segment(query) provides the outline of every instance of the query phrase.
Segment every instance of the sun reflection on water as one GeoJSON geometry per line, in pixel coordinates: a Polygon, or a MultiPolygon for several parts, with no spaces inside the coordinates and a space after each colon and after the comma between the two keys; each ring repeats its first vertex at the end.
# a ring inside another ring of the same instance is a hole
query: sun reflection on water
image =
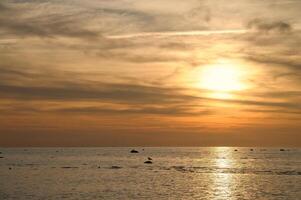
{"type": "Polygon", "coordinates": [[[214,173],[213,177],[212,188],[213,186],[214,195],[213,199],[217,200],[224,199],[230,200],[233,199],[233,190],[232,186],[235,184],[232,175],[232,174],[228,172],[233,168],[234,161],[231,148],[223,147],[219,148],[216,148],[215,151],[216,157],[214,161],[214,164],[216,169],[216,173],[214,173]]]}

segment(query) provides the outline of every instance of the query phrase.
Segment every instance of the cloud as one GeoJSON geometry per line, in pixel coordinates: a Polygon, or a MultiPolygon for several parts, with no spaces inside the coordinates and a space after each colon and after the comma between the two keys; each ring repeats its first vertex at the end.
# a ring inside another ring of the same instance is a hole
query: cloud
{"type": "MultiPolygon", "coordinates": [[[[180,107],[176,110],[181,114],[189,113],[193,114],[198,111],[198,108],[210,109],[211,105],[222,103],[231,106],[240,106],[292,109],[297,111],[301,109],[301,104],[293,100],[300,97],[300,91],[288,91],[278,90],[261,93],[251,92],[250,94],[242,92],[236,94],[245,97],[244,100],[236,99],[218,99],[205,97],[208,91],[198,90],[197,93],[190,91],[190,88],[171,86],[164,86],[161,82],[182,72],[182,68],[175,68],[172,73],[162,79],[156,79],[156,82],[143,82],[139,79],[129,79],[128,77],[120,75],[117,83],[110,77],[106,82],[98,80],[101,76],[103,80],[106,74],[100,73],[101,74],[67,71],[56,69],[46,68],[42,70],[36,69],[28,63],[22,63],[27,67],[21,67],[17,64],[8,63],[0,65],[0,98],[3,99],[19,101],[59,101],[67,105],[69,101],[88,102],[98,102],[120,104],[127,106],[138,106],[139,110],[132,110],[133,113],[138,113],[144,111],[151,113],[156,113],[158,108],[160,112],[167,114],[171,107],[173,108],[180,107]],[[248,97],[255,97],[253,96],[273,100],[266,100],[262,101],[256,100],[249,100],[248,97]],[[287,101],[273,101],[285,97],[287,101]],[[91,74],[95,75],[90,79],[91,74]],[[95,81],[95,76],[98,77],[95,81]]],[[[107,112],[102,108],[92,106],[83,108],[88,112],[94,108],[99,111],[107,112]]],[[[80,112],[82,108],[74,108],[74,111],[80,112]]],[[[130,111],[126,109],[120,112],[129,113],[130,111]]],[[[118,111],[113,109],[112,112],[118,111]]]]}
{"type": "Polygon", "coordinates": [[[220,100],[218,101],[232,103],[237,104],[251,106],[255,106],[272,107],[277,107],[289,109],[296,109],[300,110],[301,108],[301,104],[297,103],[289,102],[283,102],[267,101],[263,101],[245,100],[220,100]]]}
{"type": "MultiPolygon", "coordinates": [[[[219,110],[218,104],[226,104],[231,107],[270,108],[276,111],[282,109],[295,110],[299,114],[300,104],[294,100],[299,97],[298,88],[294,88],[290,91],[283,89],[269,93],[257,94],[253,91],[249,94],[240,94],[242,99],[219,99],[209,98],[205,95],[206,91],[191,92],[189,88],[181,87],[187,71],[191,70],[191,66],[199,67],[213,63],[219,58],[240,56],[243,61],[252,61],[256,70],[259,63],[263,64],[264,68],[291,69],[275,73],[270,72],[264,76],[277,78],[282,77],[287,77],[291,80],[300,78],[299,45],[298,40],[300,33],[287,21],[274,19],[270,21],[262,19],[251,20],[247,25],[248,30],[241,27],[242,18],[225,25],[223,18],[213,9],[217,2],[212,2],[211,8],[193,7],[189,8],[184,18],[177,13],[167,13],[156,5],[152,9],[118,5],[109,7],[104,6],[104,1],[94,7],[78,7],[61,2],[50,2],[38,6],[35,0],[19,5],[14,3],[6,4],[0,3],[0,27],[6,32],[2,33],[7,38],[16,38],[16,43],[10,50],[1,48],[0,81],[0,96],[2,100],[9,100],[29,102],[33,101],[50,102],[61,102],[62,108],[55,109],[50,112],[79,113],[131,114],[186,115],[203,115],[216,114],[211,110],[219,110]],[[90,105],[76,107],[66,106],[71,102],[90,102],[121,104],[123,108],[112,108],[90,105]],[[201,21],[197,25],[190,23],[189,12],[192,8],[194,20],[201,21]],[[89,41],[75,40],[67,40],[58,37],[89,39],[89,41]],[[267,99],[262,101],[248,99],[255,96],[267,99]],[[176,87],[171,85],[176,82],[177,78],[181,79],[176,87]],[[126,77],[125,73],[130,73],[130,77],[126,77]],[[286,101],[280,101],[284,95],[286,101]],[[212,24],[219,20],[219,25],[212,24]],[[151,79],[149,73],[155,74],[151,79]],[[260,34],[262,33],[278,33],[276,34],[260,34]],[[92,78],[87,73],[94,74],[92,78]],[[169,86],[163,85],[170,82],[169,86]],[[40,39],[30,37],[40,37],[40,39]]],[[[32,112],[45,112],[30,106],[18,107],[12,111],[21,110],[32,112]]]]}
{"type": "Polygon", "coordinates": [[[257,97],[272,98],[279,98],[283,97],[290,98],[301,98],[301,90],[294,91],[290,91],[288,90],[286,91],[269,91],[262,93],[258,93],[254,92],[253,95],[257,97]]]}
{"type": "Polygon", "coordinates": [[[6,12],[0,12],[0,28],[8,32],[8,34],[23,37],[30,37],[34,36],[41,37],[54,37],[59,36],[80,38],[87,39],[95,39],[101,35],[97,32],[83,28],[83,22],[78,20],[75,16],[81,13],[74,13],[68,16],[68,15],[63,16],[57,15],[45,17],[46,16],[35,17],[27,17],[23,14],[29,9],[32,9],[36,7],[21,8],[11,5],[15,5],[10,3],[10,7],[0,3],[0,10],[4,11],[6,12]]]}
{"type": "MultiPolygon", "coordinates": [[[[293,110],[281,109],[275,109],[277,110],[273,109],[244,109],[244,111],[258,113],[268,113],[289,114],[300,115],[301,117],[301,110],[296,110],[298,111],[293,110]]],[[[289,118],[291,119],[300,120],[300,118],[289,118]]]]}
{"type": "Polygon", "coordinates": [[[288,57],[281,56],[276,54],[274,55],[256,55],[256,54],[254,55],[246,56],[246,60],[247,59],[254,62],[261,63],[278,67],[284,67],[289,68],[293,70],[298,73],[300,73],[301,71],[301,60],[299,60],[295,58],[291,59],[288,57]]]}
{"type": "Polygon", "coordinates": [[[141,37],[165,37],[188,36],[206,36],[218,34],[240,34],[248,32],[246,31],[248,30],[240,29],[234,29],[232,30],[213,30],[193,31],[186,31],[162,32],[145,32],[137,33],[122,35],[112,35],[106,36],[107,38],[112,39],[127,39],[141,37]]]}
{"type": "Polygon", "coordinates": [[[93,107],[82,107],[65,108],[61,109],[53,110],[53,112],[63,113],[67,113],[72,114],[72,113],[83,114],[108,114],[113,115],[111,114],[118,115],[139,114],[161,115],[178,116],[194,116],[209,115],[212,113],[211,112],[207,110],[203,111],[193,111],[189,110],[183,106],[179,105],[177,106],[167,106],[159,108],[147,106],[137,106],[136,108],[118,109],[111,108],[93,107]]]}
{"type": "Polygon", "coordinates": [[[177,88],[172,89],[161,87],[132,84],[102,83],[94,83],[93,85],[76,83],[65,82],[57,79],[58,86],[53,82],[51,86],[31,86],[29,85],[25,86],[2,84],[0,86],[0,98],[6,98],[22,100],[59,100],[63,101],[74,100],[95,100],[107,102],[134,104],[158,104],[181,103],[194,98],[186,95],[181,95],[176,92],[177,88]]]}
{"type": "Polygon", "coordinates": [[[80,38],[89,39],[95,39],[100,36],[98,33],[80,28],[79,26],[75,26],[69,21],[54,22],[50,24],[41,24],[30,22],[25,22],[21,20],[14,20],[16,19],[8,20],[1,18],[0,19],[0,27],[5,30],[9,31],[10,33],[11,34],[24,37],[31,36],[46,37],[50,37],[63,36],[80,38]]]}
{"type": "MultiPolygon", "coordinates": [[[[185,91],[185,89],[160,87],[129,84],[115,84],[101,83],[94,86],[94,88],[89,88],[89,86],[82,85],[74,87],[68,86],[64,87],[46,86],[42,87],[36,86],[24,86],[0,85],[0,97],[3,99],[9,99],[21,101],[26,100],[63,101],[94,101],[112,103],[116,103],[125,105],[146,106],[148,105],[169,107],[170,105],[179,106],[179,108],[185,107],[186,111],[192,110],[200,106],[205,108],[208,107],[208,102],[224,103],[226,104],[250,106],[269,107],[292,109],[300,110],[301,106],[299,103],[289,102],[261,101],[228,99],[216,99],[199,96],[183,94],[181,91],[185,91]]],[[[268,95],[270,97],[278,97],[280,94],[275,93],[268,95]]],[[[294,93],[294,95],[300,95],[300,93],[294,93]]],[[[156,109],[152,108],[154,113],[156,109]]],[[[180,112],[184,113],[184,109],[180,112]]],[[[148,107],[146,110],[150,111],[148,107]]],[[[166,111],[169,109],[162,109],[166,111]]],[[[137,110],[132,112],[138,112],[137,110]]]]}
{"type": "Polygon", "coordinates": [[[272,32],[281,33],[288,33],[292,31],[293,29],[293,27],[289,23],[282,21],[271,21],[271,22],[261,19],[254,19],[250,21],[249,21],[247,25],[247,28],[252,29],[254,29],[261,32],[268,33],[272,32]]]}
{"type": "Polygon", "coordinates": [[[7,8],[9,7],[5,6],[1,1],[0,3],[0,11],[3,12],[9,9],[7,8]]]}

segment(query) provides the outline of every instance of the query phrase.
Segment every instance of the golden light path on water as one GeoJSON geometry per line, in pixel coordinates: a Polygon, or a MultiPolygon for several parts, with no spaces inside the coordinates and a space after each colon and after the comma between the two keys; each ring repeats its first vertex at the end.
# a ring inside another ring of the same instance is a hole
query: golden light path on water
{"type": "Polygon", "coordinates": [[[235,164],[234,161],[231,149],[226,147],[221,147],[219,148],[215,148],[216,159],[214,160],[214,164],[217,170],[217,173],[214,173],[213,176],[212,184],[212,188],[214,191],[214,195],[213,200],[223,199],[233,200],[233,195],[232,186],[236,184],[233,178],[231,173],[229,173],[229,169],[233,168],[235,164]]]}

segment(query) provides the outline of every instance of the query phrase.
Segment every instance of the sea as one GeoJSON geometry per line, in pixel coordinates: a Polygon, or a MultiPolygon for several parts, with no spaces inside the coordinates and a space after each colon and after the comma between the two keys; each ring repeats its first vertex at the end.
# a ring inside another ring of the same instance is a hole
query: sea
{"type": "Polygon", "coordinates": [[[188,200],[192,199],[215,200],[301,200],[301,148],[269,148],[203,147],[107,147],[105,148],[0,148],[0,199],[32,200],[51,200],[70,199],[87,200],[103,199],[107,200],[162,199],[179,199],[188,200]],[[139,153],[130,153],[134,149],[139,153]]]}

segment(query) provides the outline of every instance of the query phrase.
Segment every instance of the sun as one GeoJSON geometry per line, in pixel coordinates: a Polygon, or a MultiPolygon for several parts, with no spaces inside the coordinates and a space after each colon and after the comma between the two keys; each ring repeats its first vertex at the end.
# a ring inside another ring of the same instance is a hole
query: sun
{"type": "Polygon", "coordinates": [[[203,67],[201,71],[199,86],[204,89],[210,90],[218,92],[225,92],[238,91],[242,90],[246,87],[245,86],[242,81],[243,72],[240,67],[230,62],[222,60],[214,64],[206,66],[203,67]]]}

